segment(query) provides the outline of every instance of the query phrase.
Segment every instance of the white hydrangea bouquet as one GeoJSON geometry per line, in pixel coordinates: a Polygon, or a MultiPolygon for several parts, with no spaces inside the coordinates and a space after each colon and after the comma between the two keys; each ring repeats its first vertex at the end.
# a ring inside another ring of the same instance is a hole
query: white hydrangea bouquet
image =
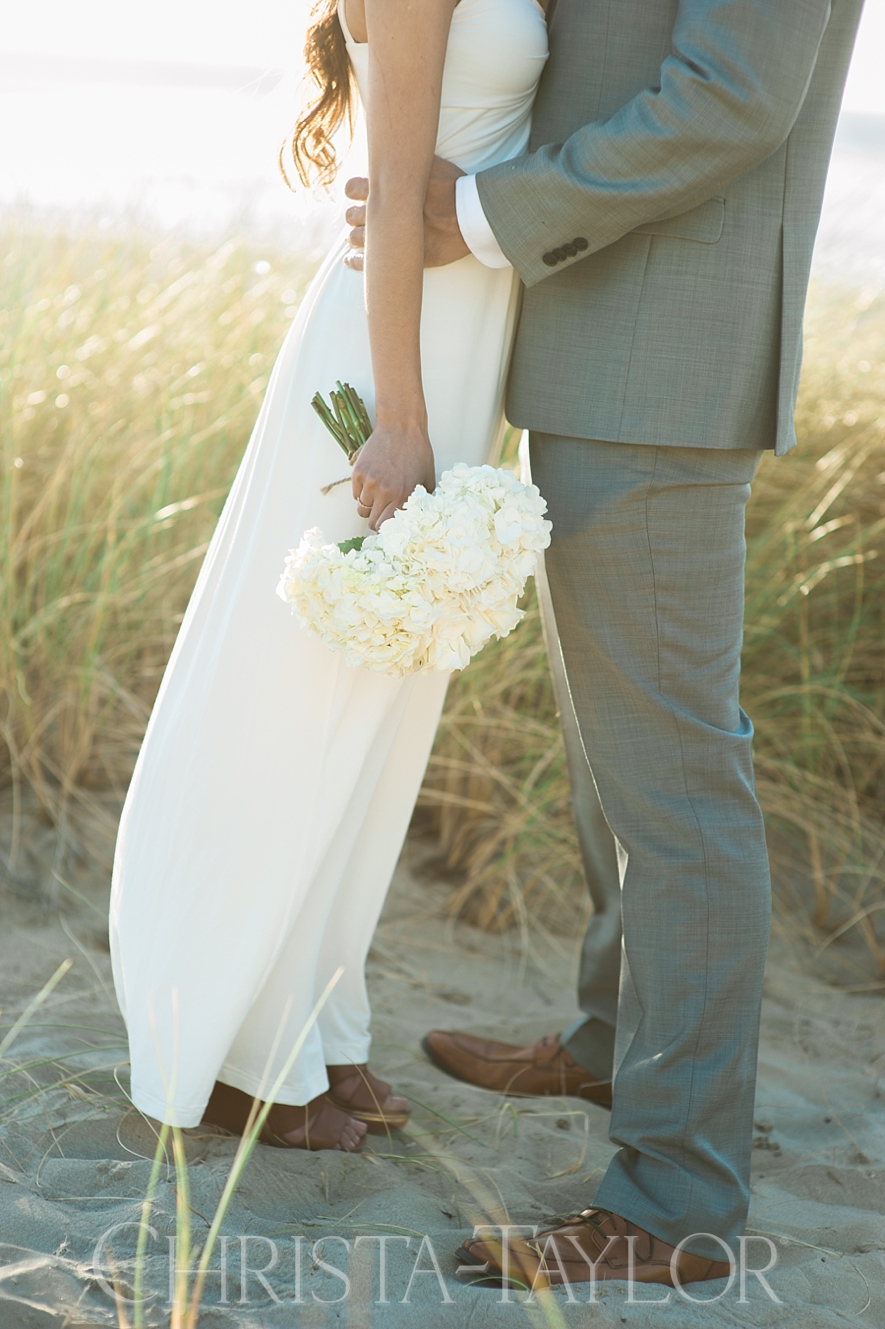
{"type": "MultiPolygon", "coordinates": [[[[404,505],[374,533],[338,544],[327,543],[318,527],[305,532],[298,548],[289,553],[276,593],[291,605],[297,620],[334,651],[343,652],[346,663],[400,676],[414,672],[462,670],[492,637],[505,637],[524,616],[517,603],[528,577],[533,574],[538,553],[550,544],[551,523],[543,517],[547,506],[535,485],[523,485],[511,472],[488,465],[473,467],[461,464],[444,473],[432,495],[419,485],[404,505]]],[[[332,398],[334,417],[318,396],[313,404],[352,461],[371,430],[363,403],[346,384],[332,398]]]]}

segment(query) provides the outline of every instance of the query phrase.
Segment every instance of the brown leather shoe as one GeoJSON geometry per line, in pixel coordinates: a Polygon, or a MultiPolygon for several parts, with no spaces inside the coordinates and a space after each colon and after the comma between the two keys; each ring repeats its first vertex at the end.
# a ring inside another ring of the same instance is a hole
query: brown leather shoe
{"type": "Polygon", "coordinates": [[[527,1287],[542,1289],[555,1284],[618,1280],[663,1284],[673,1287],[695,1282],[730,1277],[734,1268],[729,1262],[713,1260],[679,1250],[622,1217],[604,1209],[590,1208],[531,1239],[519,1238],[508,1241],[506,1251],[501,1238],[472,1238],[457,1251],[463,1270],[469,1269],[527,1287]]]}
{"type": "Polygon", "coordinates": [[[612,1104],[612,1082],[597,1080],[575,1060],[563,1045],[559,1034],[546,1036],[534,1044],[523,1048],[461,1032],[432,1031],[421,1041],[424,1051],[436,1066],[455,1078],[480,1087],[515,1096],[574,1096],[610,1109],[612,1104]]]}

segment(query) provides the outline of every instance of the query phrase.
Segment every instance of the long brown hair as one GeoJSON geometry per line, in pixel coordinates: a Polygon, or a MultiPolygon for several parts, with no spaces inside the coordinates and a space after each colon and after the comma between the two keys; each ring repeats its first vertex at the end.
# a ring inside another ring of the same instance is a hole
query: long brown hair
{"type": "Polygon", "coordinates": [[[304,50],[308,77],[318,90],[297,120],[291,135],[281,147],[279,157],[280,170],[290,188],[294,188],[286,169],[289,155],[301,184],[308,187],[312,179],[326,187],[334,179],[339,163],[331,140],[345,119],[352,134],[355,109],[355,86],[343,32],[337,14],[338,0],[318,0],[311,13],[304,50]]]}

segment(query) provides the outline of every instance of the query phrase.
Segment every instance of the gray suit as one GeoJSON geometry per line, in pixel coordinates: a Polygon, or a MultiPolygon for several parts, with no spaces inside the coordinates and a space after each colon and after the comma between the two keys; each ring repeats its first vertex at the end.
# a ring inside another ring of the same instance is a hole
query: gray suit
{"type": "Polygon", "coordinates": [[[802,0],[559,0],[550,21],[550,57],[536,98],[530,153],[478,175],[479,197],[501,246],[527,287],[515,348],[507,412],[513,424],[547,433],[637,443],[723,448],[755,446],[785,452],[795,445],[793,414],[801,353],[801,327],[808,275],[833,135],[862,0],[832,1],[802,0]],[[560,258],[555,251],[576,241],[586,244],[560,258]]]}
{"type": "Polygon", "coordinates": [[[699,1255],[722,1260],[721,1240],[733,1245],[746,1219],[760,1000],[770,912],[767,858],[751,763],[752,726],[739,704],[745,504],[762,449],[786,452],[796,444],[792,420],[801,356],[801,325],[810,261],[838,108],[863,0],[576,0],[560,0],[549,19],[551,52],[536,101],[531,152],[478,175],[479,195],[490,224],[526,287],[508,389],[508,417],[531,432],[531,466],[554,520],[546,617],[588,879],[598,910],[586,942],[580,1001],[591,1018],[569,1031],[569,1047],[597,1075],[614,1064],[613,1158],[594,1202],[699,1255]],[[611,845],[600,835],[596,793],[618,847],[618,884],[611,845]]]}

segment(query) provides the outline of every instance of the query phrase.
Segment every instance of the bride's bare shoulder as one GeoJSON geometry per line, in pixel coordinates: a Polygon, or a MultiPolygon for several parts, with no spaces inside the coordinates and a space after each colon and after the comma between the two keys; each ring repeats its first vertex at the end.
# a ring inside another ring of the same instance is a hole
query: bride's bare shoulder
{"type": "MultiPolygon", "coordinates": [[[[368,30],[366,16],[366,8],[379,0],[338,0],[344,11],[344,16],[347,28],[353,40],[360,45],[368,41],[368,30]]],[[[457,5],[458,0],[422,0],[428,7],[432,6],[452,12],[457,5]]],[[[543,0],[543,4],[546,5],[547,0],[543,0]]],[[[541,4],[542,0],[537,0],[541,4]]]]}

